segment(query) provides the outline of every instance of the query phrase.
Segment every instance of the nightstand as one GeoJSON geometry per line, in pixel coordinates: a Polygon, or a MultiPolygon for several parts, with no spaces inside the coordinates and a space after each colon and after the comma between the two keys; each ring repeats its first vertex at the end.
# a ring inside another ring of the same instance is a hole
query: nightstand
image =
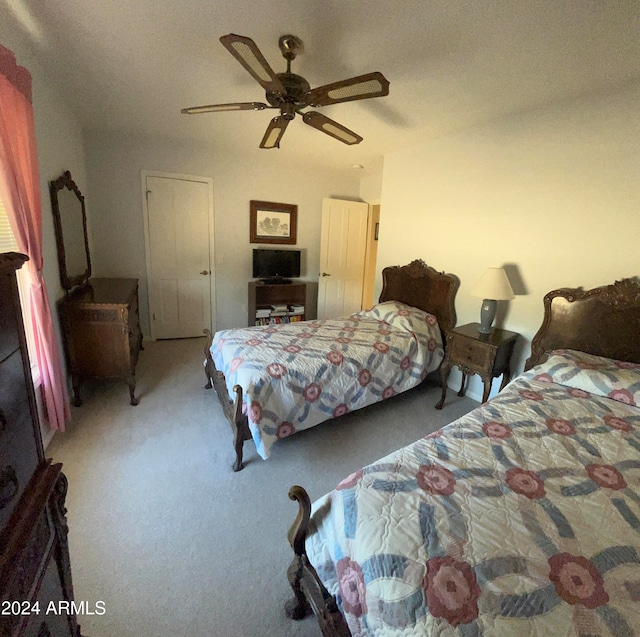
{"type": "Polygon", "coordinates": [[[479,323],[471,323],[453,329],[447,333],[445,357],[441,367],[442,395],[435,408],[442,409],[446,397],[447,385],[447,379],[452,366],[457,366],[462,372],[462,383],[458,395],[463,397],[466,377],[471,374],[477,374],[483,379],[484,389],[482,403],[486,402],[491,388],[492,379],[503,374],[500,390],[509,382],[511,374],[510,364],[514,346],[519,334],[511,331],[495,328],[489,335],[478,332],[479,323]]]}

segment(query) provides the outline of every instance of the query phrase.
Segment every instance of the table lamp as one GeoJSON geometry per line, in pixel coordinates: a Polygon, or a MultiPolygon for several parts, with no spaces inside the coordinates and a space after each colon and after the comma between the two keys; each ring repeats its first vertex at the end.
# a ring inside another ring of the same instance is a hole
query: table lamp
{"type": "Polygon", "coordinates": [[[481,323],[477,331],[484,334],[490,334],[494,330],[491,326],[496,314],[497,300],[510,300],[515,298],[515,296],[504,269],[496,267],[489,267],[471,290],[471,295],[475,297],[483,299],[481,309],[481,323]]]}

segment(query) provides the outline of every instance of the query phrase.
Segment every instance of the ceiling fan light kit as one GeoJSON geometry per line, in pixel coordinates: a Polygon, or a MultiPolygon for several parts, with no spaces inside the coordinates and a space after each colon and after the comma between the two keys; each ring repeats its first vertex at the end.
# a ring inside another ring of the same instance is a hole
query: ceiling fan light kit
{"type": "Polygon", "coordinates": [[[317,111],[302,111],[308,107],[320,107],[348,101],[386,96],[389,92],[389,81],[379,72],[374,72],[311,89],[310,85],[305,78],[291,72],[291,63],[303,50],[303,42],[294,35],[282,35],[279,40],[280,51],[287,62],[287,72],[275,74],[253,40],[244,36],[229,34],[219,39],[228,50],[264,89],[268,104],[257,102],[245,102],[192,107],[181,109],[183,114],[197,114],[221,111],[279,109],[280,115],[271,119],[260,145],[263,149],[277,148],[289,122],[295,118],[296,113],[301,115],[304,123],[348,145],[359,144],[364,138],[317,111]]]}

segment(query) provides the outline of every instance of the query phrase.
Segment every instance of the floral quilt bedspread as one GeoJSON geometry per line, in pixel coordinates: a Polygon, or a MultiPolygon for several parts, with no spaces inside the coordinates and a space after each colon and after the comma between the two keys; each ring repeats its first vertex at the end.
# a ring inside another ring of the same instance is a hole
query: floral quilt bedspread
{"type": "Polygon", "coordinates": [[[307,540],[308,555],[332,594],[336,596],[353,635],[499,637],[632,637],[640,632],[640,366],[560,349],[541,365],[518,377],[494,399],[446,427],[347,477],[335,490],[314,503],[312,521],[316,528],[307,540]]]}
{"type": "Polygon", "coordinates": [[[224,374],[230,397],[234,397],[233,386],[237,384],[243,388],[244,408],[258,453],[266,460],[275,441],[333,418],[393,396],[419,384],[429,372],[437,369],[444,356],[441,332],[434,315],[398,302],[392,301],[378,304],[372,308],[343,318],[226,330],[215,333],[210,351],[216,368],[224,374]]]}

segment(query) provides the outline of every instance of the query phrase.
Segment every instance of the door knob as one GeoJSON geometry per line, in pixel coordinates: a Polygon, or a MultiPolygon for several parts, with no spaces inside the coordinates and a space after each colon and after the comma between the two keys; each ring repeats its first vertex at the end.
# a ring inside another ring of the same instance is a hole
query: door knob
{"type": "Polygon", "coordinates": [[[324,272],[322,273],[321,274],[322,277],[331,276],[329,273],[324,272]]]}
{"type": "Polygon", "coordinates": [[[209,271],[208,270],[204,270],[199,273],[202,275],[208,275],[209,273],[209,271]]]}

